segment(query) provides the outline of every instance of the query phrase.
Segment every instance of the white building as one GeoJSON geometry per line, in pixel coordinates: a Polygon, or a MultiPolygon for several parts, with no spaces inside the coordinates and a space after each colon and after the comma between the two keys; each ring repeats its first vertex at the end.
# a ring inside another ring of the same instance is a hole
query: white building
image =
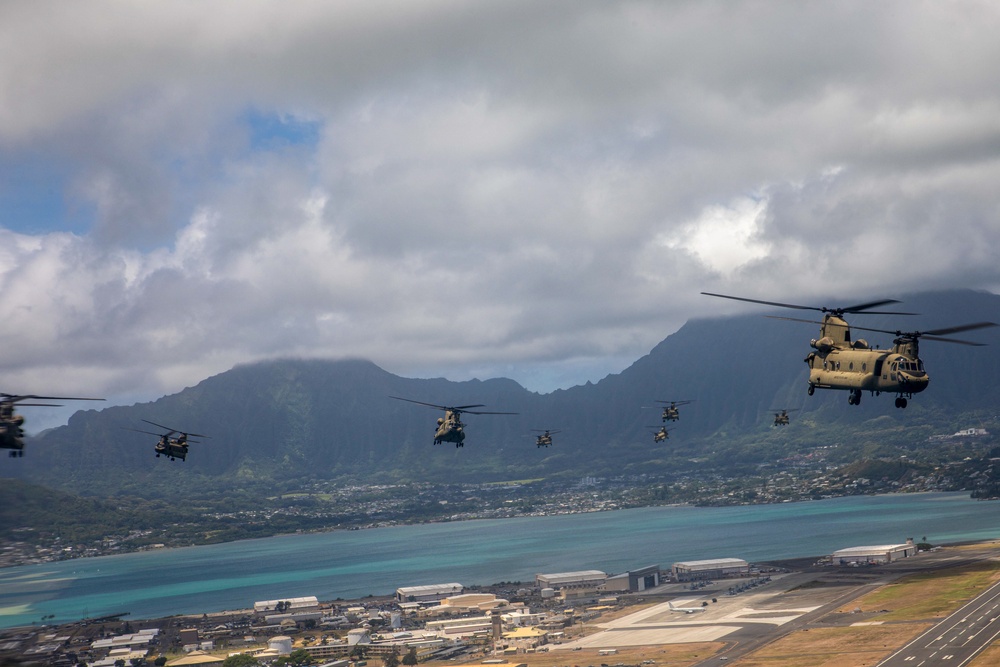
{"type": "Polygon", "coordinates": [[[911,540],[904,544],[861,546],[847,548],[836,551],[831,557],[831,562],[836,565],[849,565],[855,563],[878,564],[888,563],[915,555],[917,551],[917,547],[911,540]]]}
{"type": "Polygon", "coordinates": [[[437,584],[396,588],[396,598],[398,602],[414,602],[439,600],[447,597],[461,594],[465,587],[459,583],[449,583],[445,584],[437,584]]]}
{"type": "Polygon", "coordinates": [[[547,574],[536,574],[536,586],[540,588],[548,588],[556,590],[577,589],[595,589],[603,585],[607,579],[607,573],[597,570],[586,570],[582,571],[547,574]]]}
{"type": "Polygon", "coordinates": [[[687,581],[724,578],[738,576],[747,576],[749,572],[749,565],[747,561],[736,558],[721,558],[705,560],[680,562],[673,563],[672,570],[674,578],[678,581],[687,581]]]}

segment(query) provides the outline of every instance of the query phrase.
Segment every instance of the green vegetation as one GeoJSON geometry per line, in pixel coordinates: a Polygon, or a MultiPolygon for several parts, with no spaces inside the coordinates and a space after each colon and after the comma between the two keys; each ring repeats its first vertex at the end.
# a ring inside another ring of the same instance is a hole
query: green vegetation
{"type": "Polygon", "coordinates": [[[886,614],[879,616],[880,620],[891,621],[905,621],[929,619],[946,615],[985,589],[1000,576],[1000,564],[991,561],[968,567],[951,569],[941,572],[930,572],[913,575],[893,584],[887,585],[861,599],[858,603],[866,610],[889,610],[886,614]]]}

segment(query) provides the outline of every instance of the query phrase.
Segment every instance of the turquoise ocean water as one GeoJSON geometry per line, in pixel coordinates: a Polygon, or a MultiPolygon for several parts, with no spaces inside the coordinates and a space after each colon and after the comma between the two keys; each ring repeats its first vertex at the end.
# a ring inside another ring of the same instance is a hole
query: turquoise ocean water
{"type": "Polygon", "coordinates": [[[939,543],[1000,537],[1000,503],[972,501],[966,493],[929,493],[841,498],[820,501],[722,508],[664,507],[542,517],[470,521],[275,537],[216,545],[170,549],[0,569],[0,628],[39,623],[42,616],[54,615],[56,623],[129,611],[131,619],[248,608],[258,600],[314,595],[323,600],[390,594],[399,586],[454,582],[471,585],[511,581],[533,582],[535,573],[598,569],[612,574],[655,564],[667,568],[675,561],[727,557],[742,558],[751,562],[824,555],[842,547],[903,542],[907,537],[939,543]]]}

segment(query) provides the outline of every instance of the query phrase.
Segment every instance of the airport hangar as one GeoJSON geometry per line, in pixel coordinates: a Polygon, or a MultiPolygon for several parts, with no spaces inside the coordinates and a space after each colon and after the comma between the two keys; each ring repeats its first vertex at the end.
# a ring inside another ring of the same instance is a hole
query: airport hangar
{"type": "Polygon", "coordinates": [[[743,559],[733,558],[719,558],[719,559],[679,562],[672,564],[672,574],[675,580],[679,582],[749,576],[749,563],[743,559]]]}
{"type": "Polygon", "coordinates": [[[459,583],[448,583],[442,584],[423,585],[397,588],[396,593],[396,600],[401,603],[410,602],[420,602],[437,601],[452,596],[461,594],[464,590],[464,586],[459,583]]]}
{"type": "Polygon", "coordinates": [[[917,547],[911,540],[904,544],[861,546],[847,548],[836,551],[831,556],[832,564],[847,565],[854,563],[881,564],[890,563],[905,558],[911,557],[917,553],[917,547]]]}

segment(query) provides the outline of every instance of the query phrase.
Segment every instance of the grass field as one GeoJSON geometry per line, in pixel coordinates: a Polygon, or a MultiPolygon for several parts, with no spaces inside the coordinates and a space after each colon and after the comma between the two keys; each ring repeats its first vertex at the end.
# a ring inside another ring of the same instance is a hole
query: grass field
{"type": "Polygon", "coordinates": [[[751,655],[732,662],[733,667],[857,667],[873,665],[926,629],[931,624],[906,624],[902,625],[881,625],[816,629],[797,632],[767,646],[751,655]]]}
{"type": "Polygon", "coordinates": [[[964,603],[980,593],[1000,577],[1000,562],[986,561],[972,566],[937,572],[930,572],[913,575],[887,585],[851,603],[838,611],[848,612],[858,607],[865,611],[879,611],[885,609],[889,611],[879,616],[879,621],[906,621],[941,618],[952,612],[964,603]]]}

